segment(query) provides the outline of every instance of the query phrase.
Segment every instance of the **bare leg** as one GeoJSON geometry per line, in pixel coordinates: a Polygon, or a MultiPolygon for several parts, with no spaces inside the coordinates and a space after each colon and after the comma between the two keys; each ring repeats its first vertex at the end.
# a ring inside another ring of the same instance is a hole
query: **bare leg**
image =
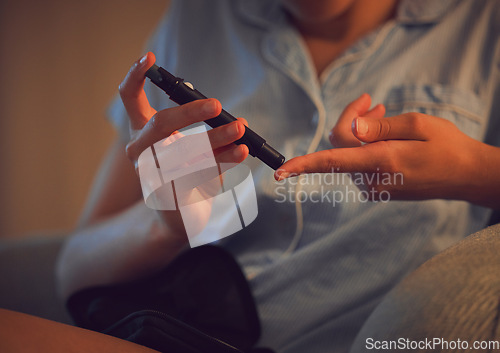
{"type": "Polygon", "coordinates": [[[14,352],[18,353],[29,352],[48,352],[53,353],[62,352],[69,353],[76,352],[111,353],[115,352],[124,353],[150,353],[157,352],[148,348],[110,336],[60,323],[16,312],[0,309],[0,352],[7,353],[14,352]]]}

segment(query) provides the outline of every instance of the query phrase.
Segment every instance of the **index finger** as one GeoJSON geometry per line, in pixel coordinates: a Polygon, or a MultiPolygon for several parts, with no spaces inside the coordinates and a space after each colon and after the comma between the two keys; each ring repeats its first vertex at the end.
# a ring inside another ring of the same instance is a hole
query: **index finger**
{"type": "Polygon", "coordinates": [[[297,176],[301,174],[314,173],[341,173],[364,172],[372,172],[383,167],[380,160],[371,148],[366,148],[369,146],[360,146],[362,147],[340,148],[320,151],[306,155],[293,158],[286,162],[274,174],[276,180],[282,180],[288,177],[297,176]]]}
{"type": "Polygon", "coordinates": [[[131,128],[135,130],[141,129],[156,112],[150,105],[148,100],[144,91],[145,75],[146,71],[155,63],[155,57],[153,53],[149,52],[133,64],[126,76],[119,86],[119,93],[130,120],[131,128]]]}

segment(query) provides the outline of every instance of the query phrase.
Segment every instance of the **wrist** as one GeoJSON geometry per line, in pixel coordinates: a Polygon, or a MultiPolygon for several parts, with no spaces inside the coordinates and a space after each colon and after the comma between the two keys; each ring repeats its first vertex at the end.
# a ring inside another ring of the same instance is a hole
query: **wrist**
{"type": "Polygon", "coordinates": [[[488,145],[484,143],[474,140],[473,148],[469,154],[469,160],[466,166],[467,183],[464,187],[464,200],[482,206],[498,209],[500,209],[500,148],[488,145]]]}

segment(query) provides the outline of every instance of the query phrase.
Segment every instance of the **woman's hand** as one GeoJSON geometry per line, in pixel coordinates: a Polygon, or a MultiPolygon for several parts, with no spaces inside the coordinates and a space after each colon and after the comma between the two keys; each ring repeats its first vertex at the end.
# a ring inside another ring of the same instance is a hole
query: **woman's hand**
{"type": "MultiPolygon", "coordinates": [[[[159,111],[155,111],[150,105],[143,89],[145,81],[145,73],[155,62],[154,54],[148,53],[134,64],[119,87],[119,92],[130,119],[131,139],[126,148],[127,156],[134,164],[138,173],[139,157],[143,151],[158,142],[178,132],[176,131],[192,124],[216,117],[222,110],[220,102],[215,99],[198,100],[180,106],[159,111]]],[[[208,131],[207,134],[217,163],[240,163],[248,156],[248,149],[246,145],[236,145],[232,143],[244,135],[246,121],[241,118],[236,121],[208,131]]],[[[178,211],[165,211],[160,213],[169,227],[186,242],[185,229],[178,211]]],[[[209,216],[211,206],[206,203],[204,207],[200,207],[200,222],[209,216]]],[[[202,199],[207,190],[200,188],[193,190],[194,195],[188,195],[187,198],[195,198],[202,199]]],[[[179,161],[172,161],[178,168],[179,161]]]]}
{"type": "Polygon", "coordinates": [[[432,199],[436,198],[465,200],[492,207],[499,207],[500,181],[500,149],[484,144],[465,135],[451,122],[440,118],[418,113],[410,113],[384,118],[385,108],[379,105],[370,110],[371,99],[369,95],[365,94],[346,107],[330,136],[331,144],[338,148],[321,151],[289,160],[275,173],[275,178],[280,179],[305,173],[353,173],[357,177],[361,176],[364,181],[362,186],[374,200],[384,192],[388,192],[391,199],[411,200],[432,199]],[[391,178],[383,178],[387,176],[399,176],[391,178]]]}

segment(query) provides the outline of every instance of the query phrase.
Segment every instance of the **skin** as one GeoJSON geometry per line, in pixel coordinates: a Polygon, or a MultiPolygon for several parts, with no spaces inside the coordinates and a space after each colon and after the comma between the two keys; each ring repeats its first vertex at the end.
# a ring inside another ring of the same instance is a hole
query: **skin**
{"type": "Polygon", "coordinates": [[[462,133],[455,125],[445,119],[417,113],[410,113],[388,118],[383,117],[385,109],[380,105],[369,111],[371,100],[369,94],[364,94],[347,106],[330,135],[331,144],[336,148],[294,158],[286,162],[274,175],[277,180],[306,173],[355,172],[366,173],[365,188],[372,191],[375,198],[383,191],[387,191],[394,200],[452,199],[468,201],[483,206],[500,209],[500,149],[475,140],[462,133]],[[403,185],[384,185],[375,183],[377,178],[369,177],[375,173],[403,173],[403,185]]]}
{"type": "Polygon", "coordinates": [[[355,42],[379,26],[391,19],[394,15],[398,0],[338,0],[334,1],[326,0],[317,0],[313,1],[303,0],[281,0],[282,5],[287,11],[291,21],[300,32],[308,48],[314,65],[319,76],[330,64],[338,56],[355,42]]]}
{"type": "MultiPolygon", "coordinates": [[[[214,117],[221,111],[220,103],[214,99],[208,99],[157,112],[150,106],[144,91],[144,73],[154,62],[154,55],[149,53],[134,64],[120,86],[119,91],[130,118],[132,139],[126,145],[118,139],[111,148],[98,176],[82,216],[79,227],[66,243],[58,262],[57,271],[61,295],[66,298],[79,289],[93,285],[114,283],[141,277],[166,265],[185,248],[187,240],[175,212],[163,212],[146,221],[138,218],[145,207],[136,170],[138,157],[145,148],[192,123],[214,117]],[[139,223],[146,230],[142,234],[130,230],[139,223]]],[[[275,178],[285,178],[297,173],[329,172],[333,169],[343,172],[370,172],[404,172],[404,185],[392,186],[391,197],[401,199],[446,198],[460,199],[500,209],[500,150],[469,138],[449,122],[439,118],[414,113],[384,119],[385,109],[379,104],[370,110],[371,100],[368,95],[364,95],[346,107],[337,125],[332,128],[331,141],[336,148],[291,159],[275,174],[275,178]]],[[[361,37],[392,18],[397,0],[281,0],[291,19],[302,35],[319,76],[337,56],[361,37]]],[[[142,352],[144,348],[92,332],[0,309],[0,344],[2,352],[19,352],[36,350],[40,352],[89,352],[107,351],[142,352]],[[29,341],[24,332],[30,332],[29,341]]],[[[209,136],[218,162],[242,162],[248,154],[248,149],[242,145],[238,147],[231,143],[242,136],[246,122],[240,118],[239,121],[210,131],[209,136]]],[[[364,185],[379,190],[385,190],[379,185],[364,185]]]]}
{"type": "Polygon", "coordinates": [[[9,311],[4,309],[0,309],[0,327],[2,328],[0,334],[0,351],[7,353],[58,352],[73,353],[82,352],[105,353],[115,352],[128,353],[153,353],[157,351],[123,340],[110,336],[68,325],[20,313],[9,311]]]}

